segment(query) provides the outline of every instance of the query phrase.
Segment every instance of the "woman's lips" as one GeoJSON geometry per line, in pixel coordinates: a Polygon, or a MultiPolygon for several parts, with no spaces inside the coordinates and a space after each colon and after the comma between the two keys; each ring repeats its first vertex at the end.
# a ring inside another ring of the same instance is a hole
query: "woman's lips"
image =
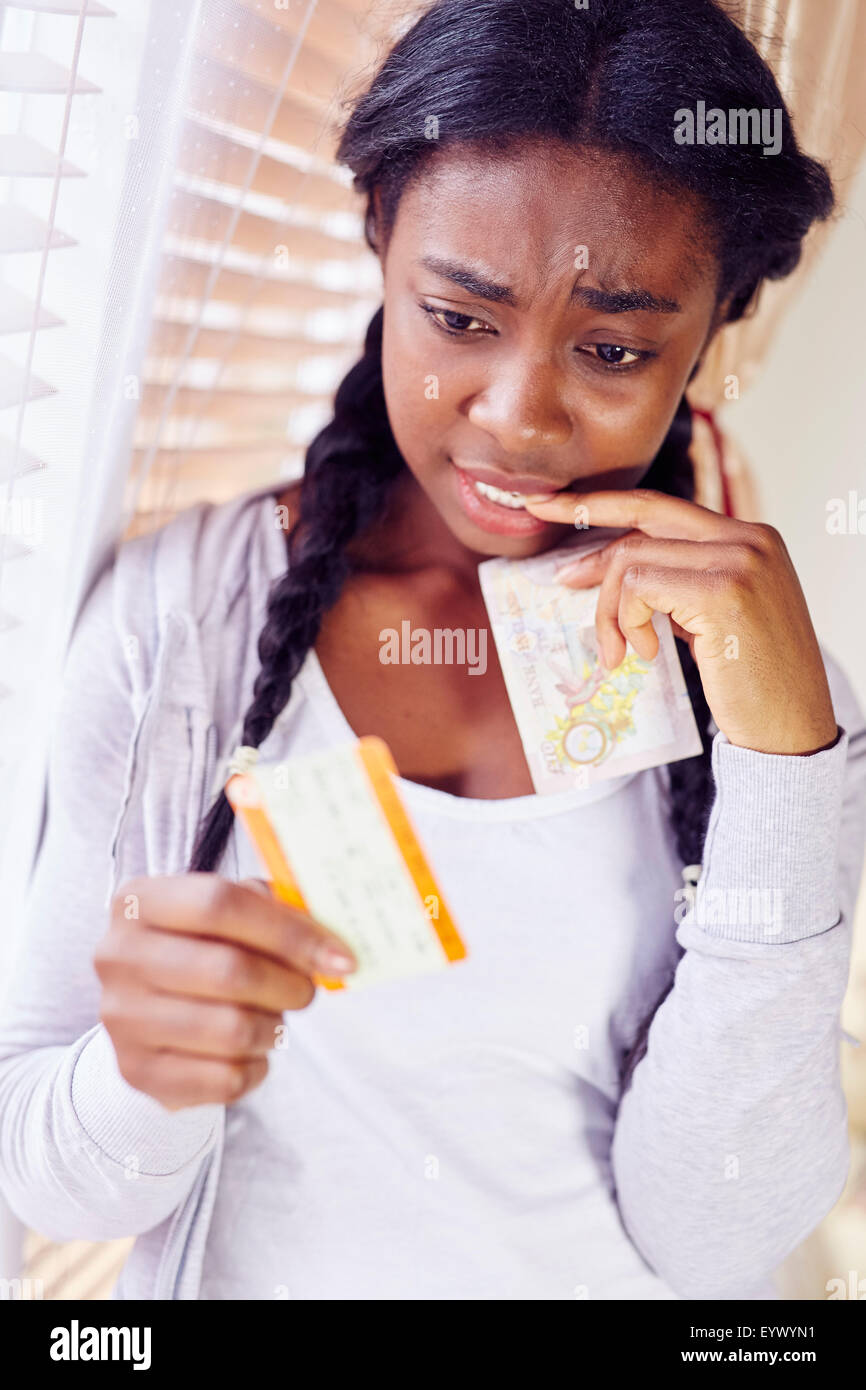
{"type": "Polygon", "coordinates": [[[517,484],[532,484],[523,488],[527,493],[556,490],[540,484],[537,480],[513,478],[502,481],[503,475],[480,471],[473,476],[449,459],[455,470],[457,484],[456,493],[463,511],[476,526],[487,532],[503,535],[526,536],[538,534],[552,527],[554,523],[534,517],[529,512],[499,503],[481,495],[474,484],[476,480],[505,491],[521,491],[517,484]]]}
{"type": "Polygon", "coordinates": [[[537,494],[552,494],[563,489],[552,486],[546,479],[529,475],[518,475],[501,472],[484,464],[475,465],[465,460],[458,461],[451,458],[451,463],[470,478],[506,492],[514,492],[528,495],[537,494]]]}

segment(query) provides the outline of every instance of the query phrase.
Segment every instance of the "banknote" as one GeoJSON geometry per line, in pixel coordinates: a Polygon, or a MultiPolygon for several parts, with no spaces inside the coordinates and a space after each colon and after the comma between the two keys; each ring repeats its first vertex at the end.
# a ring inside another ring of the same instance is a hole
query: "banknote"
{"type": "MultiPolygon", "coordinates": [[[[659,651],[651,662],[637,654],[629,641],[623,661],[607,675],[601,668],[594,620],[601,586],[576,590],[556,582],[556,572],[575,550],[563,547],[526,559],[495,558],[479,564],[479,576],[504,679],[536,793],[547,795],[696,755],[703,749],[667,614],[653,613],[652,622],[659,639],[659,651]]],[[[597,548],[597,543],[583,542],[580,553],[597,548]]]]}

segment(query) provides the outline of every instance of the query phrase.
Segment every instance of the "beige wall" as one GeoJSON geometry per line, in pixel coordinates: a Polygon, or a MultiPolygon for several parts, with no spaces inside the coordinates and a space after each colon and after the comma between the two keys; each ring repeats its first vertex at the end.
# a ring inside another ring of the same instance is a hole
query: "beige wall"
{"type": "Polygon", "coordinates": [[[830,535],[826,529],[828,499],[846,497],[853,488],[866,507],[866,167],[850,188],[836,188],[841,208],[820,260],[801,295],[784,320],[758,383],[738,401],[727,403],[719,419],[745,451],[760,488],[764,519],[781,530],[801,580],[819,640],[843,666],[866,710],[866,534],[830,535]]]}

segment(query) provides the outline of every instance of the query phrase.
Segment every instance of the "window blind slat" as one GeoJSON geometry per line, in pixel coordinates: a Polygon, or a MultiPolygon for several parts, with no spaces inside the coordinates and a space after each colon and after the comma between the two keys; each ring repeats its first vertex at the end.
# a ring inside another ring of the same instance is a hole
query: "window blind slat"
{"type": "MultiPolygon", "coordinates": [[[[1,134],[0,139],[0,176],[17,177],[55,177],[58,160],[56,152],[44,146],[31,137],[19,134],[1,134]]],[[[60,171],[62,177],[84,177],[84,171],[64,159],[60,171]]]]}
{"type": "MultiPolygon", "coordinates": [[[[82,0],[5,0],[7,8],[46,14],[79,16],[82,6],[82,0]]],[[[96,0],[87,0],[86,17],[116,17],[116,13],[96,0]]]]}
{"type": "MultiPolygon", "coordinates": [[[[199,388],[181,385],[173,394],[171,408],[173,416],[207,416],[210,421],[249,422],[251,435],[254,427],[260,437],[284,429],[290,411],[303,407],[329,404],[329,397],[287,389],[268,391],[199,388]]],[[[139,416],[142,420],[160,415],[172,388],[164,384],[146,383],[142,386],[139,416]]]]}
{"type": "Polygon", "coordinates": [[[253,191],[289,201],[300,198],[304,206],[320,212],[358,211],[358,199],[349,186],[314,170],[300,170],[297,165],[268,155],[257,156],[254,149],[206,127],[190,117],[183,124],[179,148],[177,167],[186,173],[236,187],[245,187],[254,159],[257,166],[250,186],[253,191]]]}
{"type": "Polygon", "coordinates": [[[175,386],[201,392],[212,391],[217,398],[230,393],[251,393],[269,402],[282,393],[298,393],[304,397],[315,394],[337,374],[330,361],[318,364],[317,370],[312,373],[306,360],[298,366],[283,362],[276,352],[267,360],[258,359],[247,363],[216,358],[204,359],[191,357],[149,357],[144,360],[139,380],[147,386],[158,387],[175,386]]]}
{"type": "Polygon", "coordinates": [[[25,371],[18,363],[0,355],[0,409],[18,405],[25,399],[29,401],[51,395],[56,393],[56,388],[31,372],[26,383],[26,398],[25,393],[25,371]]]}
{"type": "MultiPolygon", "coordinates": [[[[259,278],[258,274],[222,267],[219,271],[209,292],[210,300],[240,301],[262,308],[284,308],[299,312],[344,306],[349,309],[359,304],[358,292],[340,291],[287,276],[259,278]]],[[[163,272],[158,286],[160,295],[199,299],[205,294],[212,268],[210,263],[168,253],[163,256],[163,272]]]]}
{"type": "Polygon", "coordinates": [[[15,458],[15,449],[13,441],[4,437],[0,437],[0,483],[8,483],[14,478],[46,467],[45,463],[34,454],[23,448],[18,449],[17,464],[15,458]]]}
{"type": "MultiPolygon", "coordinates": [[[[336,236],[314,227],[283,222],[245,211],[238,218],[231,240],[231,245],[253,254],[264,255],[274,253],[278,246],[287,246],[292,256],[321,262],[327,260],[356,261],[370,255],[368,248],[359,241],[336,236]]],[[[167,230],[172,235],[186,235],[202,241],[224,242],[234,210],[226,203],[178,188],[173,195],[167,230]]]]}
{"type": "MultiPolygon", "coordinates": [[[[152,475],[164,482],[174,477],[179,468],[198,485],[207,485],[213,477],[246,477],[250,471],[260,471],[265,482],[270,474],[277,478],[284,469],[301,468],[305,451],[275,442],[269,442],[259,446],[242,448],[217,448],[209,446],[157,450],[153,455],[150,467],[152,475]]],[[[139,448],[133,451],[133,464],[138,471],[147,459],[147,450],[139,448]]]]}
{"type": "MultiPolygon", "coordinates": [[[[297,334],[238,332],[232,329],[200,328],[189,354],[192,358],[215,358],[228,363],[260,362],[264,364],[294,364],[313,361],[331,362],[351,358],[353,362],[363,349],[360,342],[323,343],[297,334]]],[[[190,328],[189,324],[164,318],[155,318],[147,353],[153,357],[174,357],[185,351],[190,328]]]]}
{"type": "Polygon", "coordinates": [[[72,87],[72,75],[69,69],[37,52],[0,51],[0,91],[31,94],[66,94],[71,88],[76,93],[97,93],[102,90],[95,84],[78,74],[72,87]]]}
{"type": "Polygon", "coordinates": [[[28,331],[34,324],[38,328],[61,326],[65,321],[43,305],[39,306],[38,317],[35,303],[10,285],[0,284],[0,334],[5,334],[28,331]]]}
{"type": "MultiPolygon", "coordinates": [[[[49,229],[47,222],[26,208],[11,204],[3,207],[0,213],[0,254],[26,253],[44,248],[49,229]]],[[[78,245],[77,241],[55,226],[51,231],[49,245],[51,250],[78,245]]]]}
{"type": "MultiPolygon", "coordinates": [[[[287,400],[285,412],[266,419],[249,412],[244,420],[228,420],[219,418],[202,402],[192,415],[177,414],[173,409],[156,434],[158,416],[138,417],[134,428],[133,449],[148,453],[156,450],[178,450],[184,453],[193,444],[195,448],[221,450],[254,450],[266,443],[285,442],[288,448],[300,442],[290,435],[289,431],[296,422],[291,402],[287,400]]],[[[320,422],[324,424],[332,412],[332,402],[326,411],[318,410],[324,417],[320,422]]]]}

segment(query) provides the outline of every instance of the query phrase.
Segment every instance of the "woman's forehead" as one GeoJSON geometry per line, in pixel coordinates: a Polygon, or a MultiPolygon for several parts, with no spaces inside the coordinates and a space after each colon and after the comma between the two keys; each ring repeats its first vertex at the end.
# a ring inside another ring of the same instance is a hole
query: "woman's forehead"
{"type": "Polygon", "coordinates": [[[581,269],[588,271],[587,281],[615,289],[643,287],[661,299],[701,295],[716,276],[702,209],[695,199],[651,181],[626,159],[593,151],[568,151],[540,146],[499,154],[458,146],[436,152],[427,169],[407,188],[398,211],[395,229],[398,257],[408,267],[439,259],[487,270],[487,278],[506,283],[514,292],[517,307],[555,289],[581,269]]]}

